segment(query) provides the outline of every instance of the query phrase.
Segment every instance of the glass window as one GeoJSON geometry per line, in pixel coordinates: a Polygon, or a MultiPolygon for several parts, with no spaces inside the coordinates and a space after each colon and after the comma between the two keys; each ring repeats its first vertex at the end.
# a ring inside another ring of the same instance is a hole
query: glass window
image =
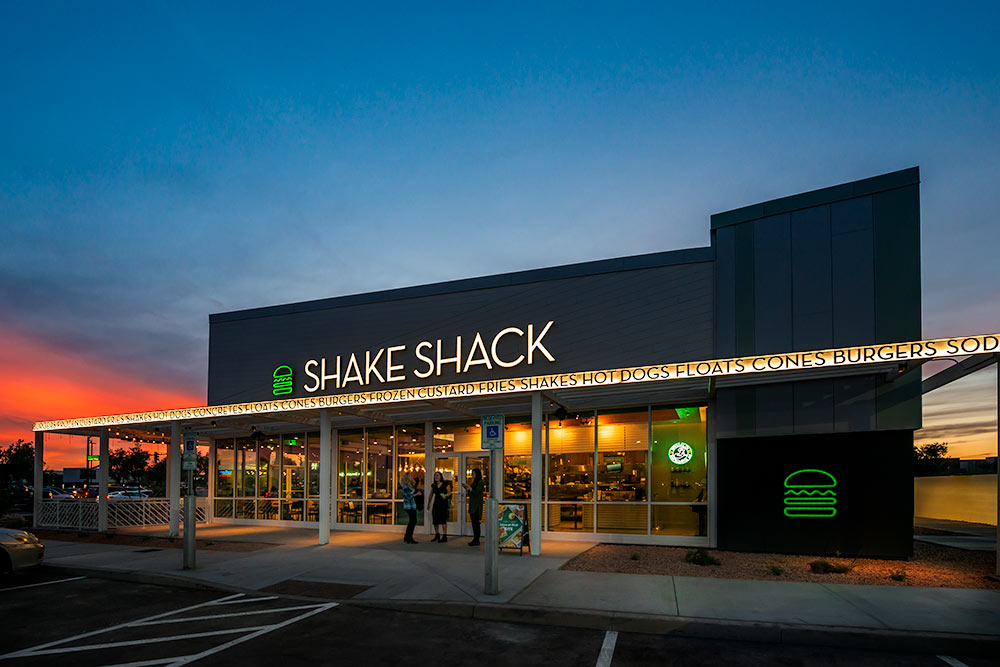
{"type": "MultiPolygon", "coordinates": [[[[257,461],[256,448],[256,442],[250,438],[238,438],[237,443],[237,463],[236,467],[237,479],[236,490],[239,497],[251,498],[256,496],[257,461]]],[[[252,509],[249,517],[253,517],[252,509]]],[[[247,518],[242,517],[238,514],[238,518],[247,518]]]]}
{"type": "MultiPolygon", "coordinates": [[[[308,446],[307,453],[306,472],[308,481],[307,486],[307,495],[310,497],[318,497],[320,489],[320,434],[317,432],[307,434],[307,440],[308,446]]],[[[309,520],[319,520],[317,519],[306,519],[309,520]]]]}
{"type": "Polygon", "coordinates": [[[504,449],[504,485],[503,500],[529,500],[531,489],[531,440],[532,434],[530,417],[512,417],[505,420],[504,449]]]}
{"type": "Polygon", "coordinates": [[[572,500],[591,501],[595,498],[593,493],[594,479],[594,418],[592,413],[581,413],[581,415],[559,419],[550,415],[548,422],[548,500],[572,500]]]}
{"type": "Polygon", "coordinates": [[[473,420],[450,422],[435,425],[433,448],[434,452],[448,452],[481,451],[481,425],[479,421],[473,420]]]}
{"type": "Polygon", "coordinates": [[[652,413],[652,456],[652,501],[657,502],[707,502],[707,470],[706,407],[690,407],[686,408],[653,408],[652,413]]]}
{"type": "MultiPolygon", "coordinates": [[[[422,488],[423,484],[425,469],[424,440],[424,425],[402,425],[395,428],[396,453],[396,480],[401,480],[404,473],[410,473],[413,477],[418,490],[422,488]]],[[[401,491],[397,488],[394,495],[398,499],[402,499],[401,491]]],[[[402,512],[404,524],[407,516],[402,512]]]]}
{"type": "Polygon", "coordinates": [[[608,503],[597,505],[597,531],[607,533],[647,534],[648,514],[648,504],[642,503],[621,504],[617,503],[613,504],[608,503]]]}
{"type": "Polygon", "coordinates": [[[392,498],[394,490],[393,477],[393,460],[394,438],[393,427],[366,430],[366,461],[365,480],[367,492],[366,498],[392,498]]]}
{"type": "Polygon", "coordinates": [[[283,498],[300,498],[304,497],[305,481],[305,436],[300,434],[282,436],[281,477],[280,491],[283,498]]]}
{"type": "MultiPolygon", "coordinates": [[[[216,473],[215,496],[230,498],[234,496],[235,439],[217,439],[215,443],[216,459],[215,469],[216,473]]],[[[231,507],[227,516],[232,514],[231,507]]]]}
{"type": "MultiPolygon", "coordinates": [[[[361,498],[363,494],[362,454],[364,445],[363,431],[344,431],[339,433],[338,484],[338,498],[361,498]]],[[[348,513],[348,516],[352,515],[353,511],[348,513]]]]}
{"type": "Polygon", "coordinates": [[[707,516],[708,508],[707,504],[694,504],[690,505],[652,505],[652,534],[660,535],[707,536],[707,516]]]}
{"type": "MultiPolygon", "coordinates": [[[[268,436],[259,438],[258,449],[258,497],[277,498],[279,495],[280,463],[280,438],[276,436],[268,436]]],[[[262,518],[277,518],[277,511],[275,510],[275,516],[261,517],[262,518]]],[[[258,504],[258,516],[262,513],[258,504]]]]}
{"type": "Polygon", "coordinates": [[[548,530],[564,532],[593,532],[594,526],[594,504],[548,503],[548,530]]]}
{"type": "Polygon", "coordinates": [[[646,462],[648,443],[648,410],[626,412],[603,412],[598,415],[597,435],[598,444],[597,485],[598,501],[643,501],[647,499],[646,487],[647,483],[646,462]]]}

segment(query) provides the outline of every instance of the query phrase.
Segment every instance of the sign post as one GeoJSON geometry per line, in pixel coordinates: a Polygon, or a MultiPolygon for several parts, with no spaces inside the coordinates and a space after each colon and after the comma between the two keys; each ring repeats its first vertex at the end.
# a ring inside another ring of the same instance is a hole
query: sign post
{"type": "Polygon", "coordinates": [[[504,415],[483,415],[481,419],[481,449],[490,451],[490,497],[486,504],[485,577],[484,593],[490,595],[499,594],[499,500],[502,483],[502,455],[504,443],[504,415]]]}
{"type": "Polygon", "coordinates": [[[182,470],[186,472],[187,492],[184,501],[183,569],[195,569],[196,544],[195,540],[196,524],[196,497],[194,491],[194,472],[197,468],[197,433],[186,431],[183,436],[182,470]]]}

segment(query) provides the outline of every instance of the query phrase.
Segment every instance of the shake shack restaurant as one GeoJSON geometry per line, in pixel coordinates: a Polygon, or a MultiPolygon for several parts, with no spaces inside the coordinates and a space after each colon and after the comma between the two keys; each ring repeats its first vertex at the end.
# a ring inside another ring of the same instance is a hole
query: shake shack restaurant
{"type": "MultiPolygon", "coordinates": [[[[800,553],[834,553],[902,557],[912,549],[912,432],[921,426],[921,363],[929,358],[996,350],[996,336],[921,342],[918,170],[914,168],[713,215],[709,246],[211,315],[207,407],[38,423],[38,443],[45,431],[98,435],[104,440],[129,434],[180,442],[180,432],[193,430],[210,450],[210,511],[213,522],[315,526],[323,542],[332,530],[403,531],[401,476],[409,471],[427,488],[435,470],[459,485],[480,467],[503,503],[525,504],[533,554],[548,539],[580,539],[800,553]],[[503,469],[491,471],[481,444],[480,416],[505,415],[503,469]]],[[[464,496],[459,492],[450,508],[449,533],[470,531],[464,496]]],[[[176,446],[171,448],[171,496],[177,499],[180,471],[176,446]]]]}

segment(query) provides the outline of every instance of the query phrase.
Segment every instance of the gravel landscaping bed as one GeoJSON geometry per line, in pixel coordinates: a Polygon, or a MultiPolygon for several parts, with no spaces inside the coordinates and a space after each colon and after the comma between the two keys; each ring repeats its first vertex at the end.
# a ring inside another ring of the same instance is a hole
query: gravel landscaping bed
{"type": "Polygon", "coordinates": [[[1000,589],[1000,582],[985,578],[995,572],[995,556],[993,552],[969,551],[915,541],[913,557],[908,561],[790,555],[707,550],[707,554],[719,561],[720,565],[698,565],[684,561],[691,548],[600,544],[581,554],[564,565],[561,569],[568,570],[749,579],[880,585],[1000,589]],[[850,569],[845,573],[816,574],[812,572],[809,563],[818,560],[825,560],[836,565],[847,565],[850,569]]]}
{"type": "MultiPolygon", "coordinates": [[[[172,538],[129,534],[102,533],[82,533],[75,531],[65,531],[38,529],[28,529],[42,540],[71,541],[132,546],[138,546],[150,548],[183,548],[183,537],[172,538]]],[[[272,547],[277,545],[265,543],[239,542],[204,540],[196,539],[197,549],[213,550],[231,552],[248,552],[272,547]]]]}

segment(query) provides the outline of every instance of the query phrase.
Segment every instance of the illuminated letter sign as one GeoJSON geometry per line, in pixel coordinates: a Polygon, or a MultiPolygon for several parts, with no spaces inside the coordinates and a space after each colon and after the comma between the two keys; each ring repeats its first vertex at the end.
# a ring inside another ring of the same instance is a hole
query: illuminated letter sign
{"type": "Polygon", "coordinates": [[[828,472],[816,469],[803,469],[792,473],[786,477],[784,484],[784,515],[788,517],[831,518],[837,515],[835,488],[837,484],[836,479],[828,472]]]}

